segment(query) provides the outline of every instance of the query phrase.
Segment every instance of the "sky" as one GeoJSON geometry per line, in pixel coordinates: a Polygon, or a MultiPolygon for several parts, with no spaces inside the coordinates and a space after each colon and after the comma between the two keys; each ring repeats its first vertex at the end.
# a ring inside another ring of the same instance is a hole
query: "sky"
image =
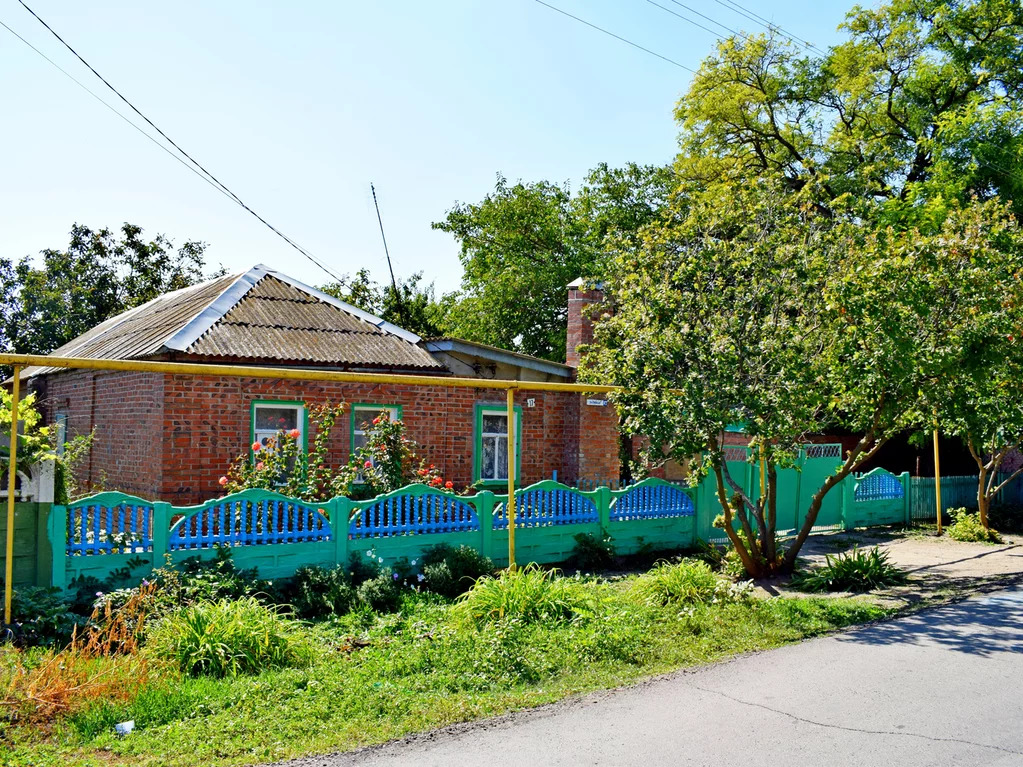
{"type": "MultiPolygon", "coordinates": [[[[667,163],[678,145],[672,109],[692,74],[529,0],[278,1],[153,3],[65,0],[25,1],[142,112],[246,203],[338,274],[367,268],[378,282],[389,279],[369,184],[375,184],[392,259],[399,276],[421,271],[440,293],[457,289],[461,275],[457,244],[449,234],[430,229],[457,202],[477,202],[493,189],[498,172],[511,180],[568,182],[574,188],[597,163],[667,163]]],[[[6,30],[0,27],[0,146],[0,256],[16,259],[66,245],[72,224],[116,228],[127,221],[180,242],[204,240],[209,264],[239,272],[261,262],[315,286],[331,278],[232,202],[146,139],[6,30]]],[[[650,0],[546,0],[551,4],[693,69],[714,49],[716,36],[663,11],[650,0]]],[[[822,48],[842,38],[836,30],[849,5],[831,0],[742,0],[741,5],[822,48]]],[[[0,0],[0,19],[121,112],[142,123],[17,2],[0,0]]],[[[720,0],[685,0],[685,5],[737,30],[763,31],[720,0]]],[[[671,0],[657,2],[712,28],[712,24],[671,0]]]]}

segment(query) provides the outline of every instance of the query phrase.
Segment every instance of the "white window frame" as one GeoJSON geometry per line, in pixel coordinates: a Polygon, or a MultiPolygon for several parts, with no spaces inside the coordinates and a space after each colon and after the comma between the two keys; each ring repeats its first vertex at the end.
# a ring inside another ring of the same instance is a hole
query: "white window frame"
{"type": "MultiPolygon", "coordinates": [[[[296,412],[296,428],[301,432],[297,441],[299,449],[304,452],[306,445],[305,441],[306,433],[305,427],[306,415],[305,403],[288,401],[254,400],[251,407],[251,435],[253,443],[257,442],[264,444],[263,440],[269,437],[275,437],[284,429],[257,429],[257,414],[260,409],[291,410],[296,412]]],[[[250,450],[255,456],[255,451],[251,450],[251,443],[250,450]]]]}

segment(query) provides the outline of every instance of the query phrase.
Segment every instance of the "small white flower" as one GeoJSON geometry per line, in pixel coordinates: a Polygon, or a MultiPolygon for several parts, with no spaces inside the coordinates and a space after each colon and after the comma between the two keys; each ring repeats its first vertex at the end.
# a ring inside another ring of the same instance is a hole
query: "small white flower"
{"type": "Polygon", "coordinates": [[[384,562],[384,558],[383,557],[379,557],[378,560],[379,563],[383,563],[384,562]]]}
{"type": "Polygon", "coordinates": [[[417,565],[417,559],[413,559],[410,564],[413,566],[417,565]]]}

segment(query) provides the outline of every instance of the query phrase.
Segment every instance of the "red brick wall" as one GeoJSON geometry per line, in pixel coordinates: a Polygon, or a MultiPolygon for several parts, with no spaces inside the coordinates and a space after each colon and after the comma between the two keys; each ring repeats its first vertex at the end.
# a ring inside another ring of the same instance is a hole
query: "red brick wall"
{"type": "Polygon", "coordinates": [[[58,410],[68,413],[69,436],[95,433],[92,450],[77,468],[78,479],[84,488],[93,490],[114,489],[151,498],[160,485],[162,469],[161,451],[163,394],[164,377],[160,374],[132,372],[70,371],[49,376],[41,381],[34,381],[32,387],[38,394],[40,407],[47,421],[52,423],[58,410]]]}
{"type": "MultiPolygon", "coordinates": [[[[483,389],[319,382],[84,371],[48,376],[43,385],[48,419],[60,408],[68,412],[71,433],[83,433],[96,426],[96,444],[84,472],[95,483],[105,476],[105,487],[180,504],[197,502],[219,494],[218,481],[234,458],[249,449],[251,403],[256,400],[291,400],[315,404],[343,402],[401,404],[409,435],[422,446],[422,455],[460,488],[472,482],[476,403],[505,405],[505,392],[483,389]]],[[[522,408],[521,484],[527,484],[551,477],[556,470],[560,481],[572,484],[578,476],[601,478],[617,476],[617,420],[611,407],[584,406],[585,398],[571,393],[516,391],[515,403],[522,408]]],[[[347,412],[334,426],[329,457],[336,464],[348,459],[351,415],[347,412]]]]}

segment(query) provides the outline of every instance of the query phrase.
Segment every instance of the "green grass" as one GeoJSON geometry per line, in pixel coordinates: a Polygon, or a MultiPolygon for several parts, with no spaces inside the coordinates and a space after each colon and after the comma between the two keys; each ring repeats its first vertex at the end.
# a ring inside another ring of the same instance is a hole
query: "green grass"
{"type": "MultiPolygon", "coordinates": [[[[584,612],[559,613],[561,620],[531,620],[537,613],[519,610],[477,621],[457,616],[460,609],[435,597],[406,597],[399,613],[380,616],[363,611],[302,629],[314,651],[308,665],[223,678],[176,676],[148,687],[130,703],[117,706],[99,703],[57,724],[46,734],[24,728],[0,728],[0,741],[9,751],[0,763],[13,765],[124,764],[142,765],[253,764],[380,743],[406,734],[559,700],[569,695],[625,684],[653,674],[714,661],[742,652],[764,649],[886,616],[892,612],[861,598],[781,598],[735,602],[647,604],[634,576],[612,582],[544,577],[545,586],[523,571],[533,595],[563,588],[592,594],[584,612]],[[113,735],[113,723],[134,718],[137,730],[124,740],[113,735]]],[[[484,579],[476,589],[501,589],[501,579],[484,579]]],[[[484,600],[482,604],[526,604],[521,600],[484,600]]]]}

